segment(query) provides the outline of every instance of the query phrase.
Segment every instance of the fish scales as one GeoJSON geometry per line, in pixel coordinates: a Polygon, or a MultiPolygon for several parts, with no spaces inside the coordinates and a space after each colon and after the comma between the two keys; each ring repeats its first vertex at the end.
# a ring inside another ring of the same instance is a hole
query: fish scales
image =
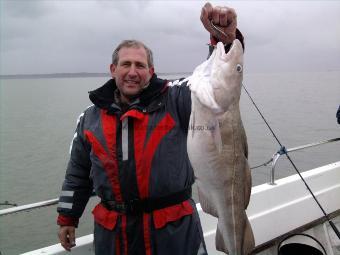
{"type": "Polygon", "coordinates": [[[214,51],[208,60],[198,66],[190,77],[188,83],[192,92],[192,109],[189,126],[187,144],[189,158],[193,167],[197,183],[199,200],[203,211],[218,218],[216,234],[216,249],[227,254],[238,255],[250,254],[254,247],[254,236],[245,211],[249,203],[251,190],[251,176],[247,158],[248,151],[246,134],[242,123],[239,105],[243,75],[243,50],[240,42],[235,40],[229,52],[226,54],[222,43],[218,43],[214,51]]]}

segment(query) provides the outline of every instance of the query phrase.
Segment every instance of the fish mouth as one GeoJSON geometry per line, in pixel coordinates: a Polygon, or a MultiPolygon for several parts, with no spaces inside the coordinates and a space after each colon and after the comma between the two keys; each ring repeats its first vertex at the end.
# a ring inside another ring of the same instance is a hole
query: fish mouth
{"type": "Polygon", "coordinates": [[[234,48],[241,49],[243,52],[243,48],[241,42],[237,39],[235,39],[232,43],[231,47],[230,48],[229,52],[232,51],[234,51],[234,48]]]}
{"type": "Polygon", "coordinates": [[[237,55],[244,52],[243,51],[243,50],[241,42],[237,39],[235,39],[232,43],[228,52],[226,54],[225,50],[225,46],[221,43],[219,42],[217,46],[219,48],[219,52],[221,52],[221,57],[224,61],[228,61],[231,57],[237,55]]]}

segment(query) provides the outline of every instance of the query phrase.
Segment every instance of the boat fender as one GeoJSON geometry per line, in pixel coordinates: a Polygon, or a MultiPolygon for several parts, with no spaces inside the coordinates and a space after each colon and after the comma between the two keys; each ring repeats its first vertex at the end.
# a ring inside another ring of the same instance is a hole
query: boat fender
{"type": "Polygon", "coordinates": [[[307,234],[302,233],[300,234],[292,234],[282,239],[278,245],[277,254],[280,255],[290,255],[294,254],[305,255],[327,255],[326,251],[323,245],[316,238],[312,236],[307,234]],[[298,243],[293,240],[290,243],[288,239],[289,239],[296,236],[302,236],[306,237],[306,242],[302,241],[303,242],[298,243]],[[321,250],[315,247],[318,247],[322,249],[323,250],[321,250]],[[314,243],[314,245],[311,244],[314,243]]]}

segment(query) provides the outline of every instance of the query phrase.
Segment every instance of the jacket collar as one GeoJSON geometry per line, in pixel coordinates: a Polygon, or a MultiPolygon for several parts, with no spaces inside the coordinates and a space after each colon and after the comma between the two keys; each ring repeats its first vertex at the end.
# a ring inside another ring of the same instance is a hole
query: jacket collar
{"type": "MultiPolygon", "coordinates": [[[[89,97],[93,104],[97,106],[102,109],[105,109],[110,111],[121,111],[119,104],[115,99],[114,92],[117,88],[116,84],[114,79],[110,79],[102,86],[94,90],[89,92],[89,97]]],[[[154,74],[150,80],[150,84],[146,89],[142,91],[140,95],[131,105],[139,108],[143,108],[149,105],[154,99],[158,97],[166,90],[167,84],[167,80],[160,79],[154,74]]]]}

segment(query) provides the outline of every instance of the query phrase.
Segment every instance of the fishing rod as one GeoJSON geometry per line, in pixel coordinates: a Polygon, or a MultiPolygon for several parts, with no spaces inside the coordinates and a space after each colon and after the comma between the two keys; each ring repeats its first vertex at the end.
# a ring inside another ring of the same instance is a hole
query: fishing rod
{"type": "MultiPolygon", "coordinates": [[[[270,126],[255,102],[246,88],[242,82],[242,86],[245,91],[253,104],[272,134],[280,146],[280,151],[279,149],[280,155],[285,154],[287,158],[301,179],[317,204],[321,210],[326,219],[337,236],[340,240],[340,233],[339,231],[333,222],[329,217],[320,203],[303,177],[295,164],[288,154],[288,150],[283,146],[273,130],[270,126]]],[[[336,141],[339,138],[335,138],[336,141]]]]}

